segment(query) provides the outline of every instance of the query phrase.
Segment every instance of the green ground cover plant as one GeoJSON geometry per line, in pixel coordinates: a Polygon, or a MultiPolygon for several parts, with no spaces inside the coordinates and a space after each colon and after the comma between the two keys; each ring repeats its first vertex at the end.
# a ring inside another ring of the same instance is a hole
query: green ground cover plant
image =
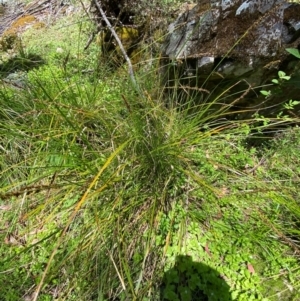
{"type": "Polygon", "coordinates": [[[26,33],[23,39],[23,51],[33,52],[45,59],[45,64],[26,72],[26,84],[22,89],[1,81],[0,95],[0,300],[10,301],[25,300],[103,300],[154,300],[223,300],[300,300],[299,237],[299,223],[300,131],[298,126],[289,127],[290,123],[297,124],[299,119],[284,116],[269,119],[256,115],[251,120],[225,121],[226,111],[219,111],[215,114],[197,114],[197,110],[208,111],[211,104],[197,105],[193,98],[180,109],[176,106],[178,93],[165,93],[159,83],[156,63],[142,65],[135,73],[140,92],[133,88],[125,66],[114,70],[103,62],[96,42],[83,51],[91,25],[81,16],[59,21],[52,27],[26,33]]]}

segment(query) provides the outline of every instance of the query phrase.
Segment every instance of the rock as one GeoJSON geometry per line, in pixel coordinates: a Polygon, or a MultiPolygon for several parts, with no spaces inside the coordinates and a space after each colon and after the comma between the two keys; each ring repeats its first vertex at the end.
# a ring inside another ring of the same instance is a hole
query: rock
{"type": "Polygon", "coordinates": [[[12,87],[17,88],[25,88],[27,84],[28,80],[27,79],[27,73],[23,71],[19,71],[21,72],[10,73],[7,77],[6,76],[3,80],[4,83],[8,84],[12,87]]]}
{"type": "MultiPolygon", "coordinates": [[[[191,10],[189,10],[180,15],[176,21],[169,26],[169,34],[164,46],[164,53],[168,58],[179,60],[193,58],[198,60],[197,68],[204,68],[211,64],[214,59],[221,58],[232,58],[236,61],[247,61],[246,72],[256,62],[258,58],[273,61],[280,58],[283,53],[286,44],[290,44],[298,40],[300,33],[300,4],[287,4],[280,0],[269,1],[249,0],[244,1],[236,0],[224,0],[213,3],[208,10],[206,5],[203,11],[203,4],[198,4],[191,10]]],[[[223,66],[222,70],[227,70],[223,66]]],[[[227,66],[232,68],[231,64],[227,66]]]]}
{"type": "MultiPolygon", "coordinates": [[[[175,76],[189,78],[183,83],[203,87],[204,84],[215,91],[216,82],[211,83],[216,79],[223,82],[230,79],[237,81],[242,79],[248,82],[253,87],[264,84],[277,76],[278,69],[292,73],[298,74],[299,62],[286,52],[285,48],[300,48],[300,4],[286,2],[282,0],[272,0],[268,1],[260,0],[206,0],[196,5],[190,10],[184,11],[168,29],[168,35],[163,46],[163,55],[166,59],[164,65],[171,61],[173,66],[177,66],[178,74],[175,76]]],[[[291,97],[297,97],[300,93],[299,88],[291,97]]],[[[223,90],[227,88],[222,86],[223,90]]]]}
{"type": "Polygon", "coordinates": [[[10,50],[15,50],[15,52],[18,52],[22,46],[21,45],[21,41],[20,34],[24,32],[31,27],[40,28],[44,27],[46,25],[43,23],[38,21],[38,20],[35,16],[31,15],[24,15],[14,20],[10,25],[0,36],[0,51],[2,51],[6,52],[10,50]]]}

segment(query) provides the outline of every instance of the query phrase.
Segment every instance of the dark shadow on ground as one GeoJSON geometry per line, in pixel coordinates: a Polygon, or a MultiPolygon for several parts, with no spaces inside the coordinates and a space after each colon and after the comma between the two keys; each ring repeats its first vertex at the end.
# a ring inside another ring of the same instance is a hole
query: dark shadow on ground
{"type": "Polygon", "coordinates": [[[160,301],[232,301],[231,295],[229,291],[230,289],[229,285],[228,285],[217,271],[206,265],[198,262],[194,262],[190,256],[185,256],[181,255],[176,257],[176,259],[174,267],[165,273],[162,281],[160,295],[160,301]]]}
{"type": "Polygon", "coordinates": [[[25,55],[17,56],[10,59],[0,64],[0,78],[4,78],[5,77],[11,73],[18,71],[28,71],[34,68],[36,68],[44,64],[45,62],[43,58],[38,55],[34,54],[27,54],[25,55]]]}

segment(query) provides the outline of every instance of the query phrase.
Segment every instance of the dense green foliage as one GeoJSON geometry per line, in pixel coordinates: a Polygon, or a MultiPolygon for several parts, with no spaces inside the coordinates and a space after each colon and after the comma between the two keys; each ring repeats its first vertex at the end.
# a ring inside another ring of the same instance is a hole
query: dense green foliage
{"type": "MultiPolygon", "coordinates": [[[[112,70],[101,57],[98,44],[93,43],[87,51],[83,51],[91,25],[86,21],[73,22],[75,17],[59,21],[52,27],[27,32],[23,38],[23,46],[18,56],[26,60],[31,52],[44,59],[43,64],[34,69],[18,67],[17,77],[22,86],[2,80],[0,88],[0,255],[0,300],[10,301],[25,300],[145,300],[221,300],[299,300],[300,274],[299,264],[300,246],[300,189],[300,129],[295,125],[300,120],[282,115],[273,120],[256,115],[251,120],[227,121],[223,111],[207,115],[210,104],[196,106],[194,99],[190,99],[184,107],[178,109],[176,89],[167,95],[159,84],[156,60],[136,66],[136,77],[141,90],[137,92],[132,86],[127,74],[126,66],[112,70]]],[[[7,76],[7,68],[1,77],[7,76]]]]}

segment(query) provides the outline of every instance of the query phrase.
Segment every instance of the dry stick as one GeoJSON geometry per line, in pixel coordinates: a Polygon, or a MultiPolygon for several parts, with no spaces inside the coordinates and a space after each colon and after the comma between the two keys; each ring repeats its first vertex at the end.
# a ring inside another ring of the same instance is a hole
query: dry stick
{"type": "Polygon", "coordinates": [[[111,24],[102,8],[101,9],[101,1],[99,1],[100,3],[100,5],[97,0],[94,0],[94,2],[98,9],[100,13],[108,28],[116,40],[125,59],[128,65],[128,69],[130,78],[136,90],[140,91],[135,78],[133,68],[131,61],[126,52],[121,41],[116,32],[111,24]]]}

